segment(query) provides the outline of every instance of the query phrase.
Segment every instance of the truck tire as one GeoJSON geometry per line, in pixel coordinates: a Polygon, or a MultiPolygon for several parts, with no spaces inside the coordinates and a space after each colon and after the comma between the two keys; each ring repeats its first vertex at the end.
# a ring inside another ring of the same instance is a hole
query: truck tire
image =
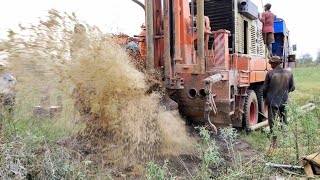
{"type": "Polygon", "coordinates": [[[264,100],[263,96],[263,92],[262,87],[259,87],[255,89],[255,92],[257,96],[258,104],[258,122],[262,122],[262,121],[266,120],[266,119],[268,116],[268,108],[264,100]]]}
{"type": "Polygon", "coordinates": [[[246,130],[250,130],[251,126],[252,126],[258,123],[258,102],[256,94],[254,90],[247,89],[247,97],[245,98],[244,111],[243,121],[244,123],[244,127],[246,130]]]}

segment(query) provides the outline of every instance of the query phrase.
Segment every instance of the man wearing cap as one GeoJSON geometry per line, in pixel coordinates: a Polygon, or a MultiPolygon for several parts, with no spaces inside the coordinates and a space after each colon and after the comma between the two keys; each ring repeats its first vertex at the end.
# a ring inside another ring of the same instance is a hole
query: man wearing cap
{"type": "Polygon", "coordinates": [[[128,50],[132,50],[130,51],[138,52],[139,51],[139,47],[137,43],[136,43],[134,38],[133,37],[129,37],[128,40],[128,42],[126,46],[124,47],[128,50]]]}
{"type": "Polygon", "coordinates": [[[291,71],[287,70],[282,67],[282,60],[279,56],[275,56],[268,60],[273,70],[268,71],[262,90],[263,90],[263,96],[268,106],[268,120],[270,128],[271,133],[273,133],[273,126],[275,118],[279,117],[281,122],[287,124],[285,105],[287,104],[289,92],[295,91],[295,86],[294,82],[293,75],[291,71]]]}
{"type": "Polygon", "coordinates": [[[270,11],[271,7],[271,5],[272,4],[268,3],[264,5],[264,11],[260,17],[260,21],[264,24],[263,25],[262,31],[264,42],[268,49],[268,54],[269,58],[272,57],[272,43],[274,43],[274,25],[275,15],[270,11]]]}
{"type": "Polygon", "coordinates": [[[14,104],[16,92],[15,89],[15,84],[16,80],[10,73],[5,71],[5,65],[2,63],[0,63],[0,107],[6,106],[8,109],[10,113],[11,111],[12,113],[14,104]]]}
{"type": "Polygon", "coordinates": [[[141,26],[141,30],[142,30],[139,35],[140,36],[139,39],[139,44],[138,42],[141,57],[143,61],[145,61],[147,52],[146,51],[146,43],[145,39],[146,35],[146,29],[145,24],[142,24],[141,26]]]}

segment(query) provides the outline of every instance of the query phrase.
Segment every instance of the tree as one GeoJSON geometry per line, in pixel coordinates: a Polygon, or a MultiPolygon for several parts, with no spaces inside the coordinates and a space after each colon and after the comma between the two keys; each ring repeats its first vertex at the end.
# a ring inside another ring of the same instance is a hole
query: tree
{"type": "Polygon", "coordinates": [[[320,63],[320,49],[318,49],[317,53],[316,62],[319,63],[320,63]]]}
{"type": "Polygon", "coordinates": [[[310,53],[305,53],[307,54],[303,54],[301,58],[301,63],[311,63],[313,59],[310,53]]]}

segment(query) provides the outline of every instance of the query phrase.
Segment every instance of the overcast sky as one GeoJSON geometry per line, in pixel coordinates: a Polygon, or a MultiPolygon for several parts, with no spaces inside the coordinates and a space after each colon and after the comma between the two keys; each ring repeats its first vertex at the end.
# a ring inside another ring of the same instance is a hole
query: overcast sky
{"type": "MultiPolygon", "coordinates": [[[[90,24],[99,26],[104,31],[113,31],[123,32],[131,35],[138,34],[140,30],[140,26],[144,21],[144,13],[141,7],[137,5],[130,0],[2,0],[0,8],[0,37],[7,28],[11,28],[20,23],[28,23],[36,21],[38,16],[39,17],[45,16],[48,9],[54,8],[60,11],[75,12],[81,20],[88,22],[90,24]]],[[[290,32],[292,44],[297,44],[297,56],[306,53],[310,53],[315,57],[317,51],[320,47],[319,43],[320,37],[319,31],[320,29],[320,24],[318,21],[319,14],[320,0],[256,0],[252,0],[259,8],[262,12],[262,3],[272,3],[272,10],[277,16],[286,20],[290,32]]]]}

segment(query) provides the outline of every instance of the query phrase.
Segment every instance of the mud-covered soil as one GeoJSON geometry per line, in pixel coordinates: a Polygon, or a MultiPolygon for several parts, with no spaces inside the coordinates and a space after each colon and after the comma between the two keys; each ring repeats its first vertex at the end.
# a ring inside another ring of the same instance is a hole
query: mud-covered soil
{"type": "MultiPolygon", "coordinates": [[[[171,173],[176,177],[183,179],[185,178],[192,179],[192,177],[196,177],[197,173],[198,173],[198,169],[201,165],[201,159],[200,159],[196,156],[184,155],[180,155],[182,156],[171,157],[167,157],[169,161],[169,168],[171,173]]],[[[234,149],[236,153],[240,156],[241,161],[243,164],[247,162],[252,161],[252,163],[258,163],[258,162],[255,157],[257,157],[258,153],[253,147],[253,146],[246,141],[240,136],[236,140],[235,144],[234,149]]],[[[226,165],[230,165],[232,163],[231,161],[231,157],[228,151],[228,149],[225,143],[217,136],[214,137],[219,148],[219,152],[221,156],[224,160],[226,165]]]]}
{"type": "MultiPolygon", "coordinates": [[[[162,166],[165,160],[168,160],[168,170],[171,174],[171,175],[177,179],[192,179],[196,177],[198,173],[199,169],[201,165],[201,159],[195,155],[182,155],[184,154],[176,156],[162,156],[157,158],[156,163],[162,166]]],[[[242,163],[244,164],[248,162],[253,161],[250,163],[258,163],[257,156],[259,154],[253,147],[253,146],[246,141],[240,136],[236,140],[234,148],[235,152],[239,155],[242,163]]],[[[133,166],[122,169],[114,169],[110,171],[113,178],[116,179],[140,179],[145,176],[145,172],[143,166],[137,165],[138,166],[133,166]]],[[[231,158],[226,145],[218,136],[213,136],[217,143],[221,157],[223,158],[227,166],[231,164],[231,158]]],[[[200,137],[196,138],[200,141],[200,137]]],[[[212,169],[216,172],[217,170],[212,169]]]]}
{"type": "MultiPolygon", "coordinates": [[[[254,147],[240,136],[239,136],[236,141],[234,147],[237,155],[238,154],[239,154],[242,162],[244,163],[249,161],[253,159],[254,157],[258,155],[257,151],[254,148],[254,147]]],[[[221,139],[217,138],[216,139],[216,140],[220,150],[220,153],[224,159],[228,162],[229,162],[231,158],[229,154],[228,149],[226,145],[221,139]]]]}

